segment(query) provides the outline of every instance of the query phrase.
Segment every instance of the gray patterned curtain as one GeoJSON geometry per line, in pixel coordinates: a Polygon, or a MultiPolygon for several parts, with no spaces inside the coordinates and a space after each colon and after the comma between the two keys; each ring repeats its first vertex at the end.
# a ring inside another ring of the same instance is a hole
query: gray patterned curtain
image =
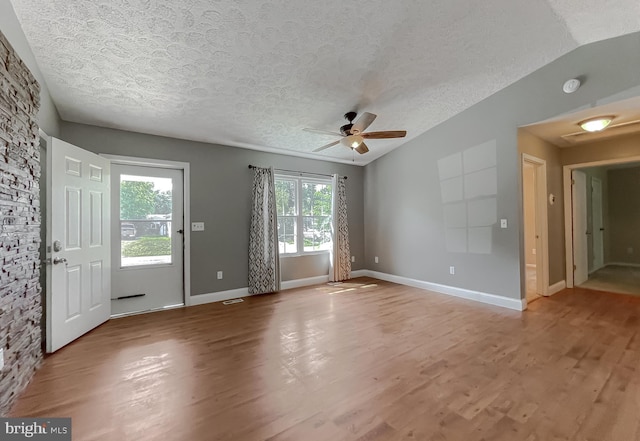
{"type": "Polygon", "coordinates": [[[250,294],[258,294],[280,291],[280,278],[279,255],[277,232],[277,219],[275,193],[274,174],[273,168],[268,169],[255,167],[254,172],[249,249],[249,265],[248,290],[250,294]]]}
{"type": "Polygon", "coordinates": [[[346,189],[346,179],[335,174],[332,180],[332,218],[333,240],[333,246],[330,258],[329,281],[341,281],[350,279],[351,275],[351,266],[347,214],[346,189]]]}

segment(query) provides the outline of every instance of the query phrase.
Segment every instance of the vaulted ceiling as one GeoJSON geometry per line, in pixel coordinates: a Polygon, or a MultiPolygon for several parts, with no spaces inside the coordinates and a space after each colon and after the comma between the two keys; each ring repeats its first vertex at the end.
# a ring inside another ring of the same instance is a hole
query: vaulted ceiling
{"type": "Polygon", "coordinates": [[[640,30],[640,3],[636,0],[449,0],[415,1],[362,0],[356,1],[318,0],[108,0],[11,0],[63,120],[167,136],[317,158],[366,164],[582,44],[640,30]],[[379,115],[369,130],[408,130],[406,139],[368,141],[370,152],[362,156],[341,145],[313,154],[312,150],[336,138],[304,132],[303,127],[334,131],[347,122],[341,116],[349,110],[367,111],[379,115]]]}

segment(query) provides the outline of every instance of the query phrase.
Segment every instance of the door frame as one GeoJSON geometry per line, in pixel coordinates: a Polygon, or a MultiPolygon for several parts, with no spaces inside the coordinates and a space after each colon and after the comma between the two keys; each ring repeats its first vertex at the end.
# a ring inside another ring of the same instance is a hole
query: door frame
{"type": "Polygon", "coordinates": [[[588,273],[590,274],[604,267],[604,208],[603,204],[604,200],[603,192],[603,184],[601,179],[596,177],[591,177],[590,187],[591,193],[590,195],[592,211],[591,209],[592,231],[592,249],[593,253],[592,270],[588,273]],[[596,230],[595,222],[596,216],[594,200],[594,183],[598,181],[600,188],[600,229],[596,230]],[[599,249],[596,246],[596,235],[601,233],[601,241],[599,249]],[[597,261],[596,259],[598,250],[600,252],[601,262],[600,266],[596,265],[597,261]],[[599,233],[595,232],[599,230],[599,233]]]}
{"type": "MultiPolygon", "coordinates": [[[[51,272],[45,262],[52,256],[50,244],[52,243],[51,230],[51,214],[52,204],[51,177],[48,172],[45,177],[46,193],[46,199],[44,202],[46,210],[46,218],[41,220],[40,229],[42,238],[42,230],[44,227],[45,247],[46,252],[44,256],[40,256],[40,270],[45,272],[45,287],[40,288],[45,290],[44,298],[45,300],[43,315],[45,319],[43,325],[44,344],[45,352],[49,352],[51,334],[50,330],[52,316],[51,305],[52,304],[51,297],[51,272]]],[[[39,127],[39,136],[46,141],[45,149],[46,151],[46,165],[51,164],[52,157],[51,146],[51,137],[39,127]]],[[[41,173],[40,179],[43,178],[41,173]]],[[[43,204],[43,200],[39,203],[43,204]]]]}
{"type": "Polygon", "coordinates": [[[589,202],[588,174],[581,169],[573,169],[571,175],[571,194],[572,216],[572,245],[573,249],[572,254],[574,265],[572,268],[571,278],[574,286],[576,285],[576,274],[580,275],[580,284],[587,282],[589,275],[589,238],[588,240],[589,232],[588,228],[589,224],[588,208],[589,202]]]}
{"type": "Polygon", "coordinates": [[[565,165],[563,167],[563,187],[565,235],[566,276],[565,279],[567,288],[574,288],[573,269],[574,262],[572,234],[573,228],[573,221],[572,206],[571,189],[572,183],[571,172],[576,169],[607,165],[621,164],[635,162],[640,162],[640,156],[637,155],[623,158],[609,159],[565,165]]]}
{"type": "Polygon", "coordinates": [[[183,267],[183,281],[184,285],[183,300],[185,307],[191,306],[191,302],[190,239],[191,224],[190,219],[190,163],[184,162],[135,157],[107,154],[101,154],[99,155],[111,160],[112,164],[123,165],[127,165],[182,170],[183,174],[183,228],[184,232],[183,267]]]}
{"type": "Polygon", "coordinates": [[[537,274],[537,278],[542,279],[536,283],[542,288],[540,294],[548,297],[549,289],[548,222],[547,205],[547,182],[546,161],[540,158],[522,152],[521,171],[522,198],[521,211],[522,218],[521,225],[522,237],[521,256],[522,267],[521,272],[521,298],[526,299],[526,258],[524,220],[524,164],[528,163],[534,166],[535,174],[535,186],[534,191],[535,195],[536,217],[536,223],[538,227],[540,236],[539,240],[540,246],[540,250],[536,249],[537,274]]]}

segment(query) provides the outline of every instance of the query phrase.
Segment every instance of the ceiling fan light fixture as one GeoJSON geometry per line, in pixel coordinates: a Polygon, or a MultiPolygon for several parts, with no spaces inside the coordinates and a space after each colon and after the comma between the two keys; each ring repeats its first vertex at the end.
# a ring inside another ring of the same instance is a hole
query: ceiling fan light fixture
{"type": "Polygon", "coordinates": [[[584,130],[588,132],[595,132],[603,130],[610,124],[613,119],[613,116],[607,116],[603,117],[600,117],[587,120],[579,123],[580,127],[584,130]]]}
{"type": "Polygon", "coordinates": [[[364,140],[363,136],[357,135],[350,135],[345,137],[341,140],[343,144],[350,148],[354,149],[360,146],[360,145],[364,140]]]}

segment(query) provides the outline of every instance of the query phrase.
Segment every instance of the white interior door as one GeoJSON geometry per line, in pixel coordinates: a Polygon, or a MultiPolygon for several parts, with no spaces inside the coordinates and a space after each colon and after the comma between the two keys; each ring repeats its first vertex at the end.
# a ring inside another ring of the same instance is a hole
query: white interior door
{"type": "Polygon", "coordinates": [[[578,170],[572,170],[572,200],[573,234],[574,273],[573,271],[574,285],[579,285],[585,282],[588,278],[587,216],[587,182],[585,173],[578,170]]]}
{"type": "Polygon", "coordinates": [[[112,215],[114,219],[112,226],[112,315],[146,311],[184,304],[183,181],[183,170],[145,166],[124,165],[112,164],[112,215]]]}
{"type": "Polygon", "coordinates": [[[51,233],[47,256],[51,259],[48,273],[47,306],[47,352],[53,352],[109,319],[111,312],[110,300],[111,272],[110,239],[110,161],[53,137],[48,154],[50,201],[48,212],[51,233]]]}
{"type": "Polygon", "coordinates": [[[604,231],[603,218],[602,195],[602,182],[596,178],[592,178],[592,199],[593,233],[593,269],[594,271],[603,267],[604,265],[604,231]]]}

